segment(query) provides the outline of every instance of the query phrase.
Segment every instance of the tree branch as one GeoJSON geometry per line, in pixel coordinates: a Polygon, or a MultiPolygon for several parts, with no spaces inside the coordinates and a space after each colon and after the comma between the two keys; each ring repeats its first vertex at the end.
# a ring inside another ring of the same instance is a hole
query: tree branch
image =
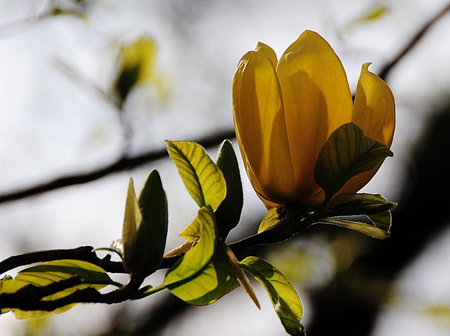
{"type": "MultiPolygon", "coordinates": [[[[109,165],[94,171],[89,172],[85,174],[76,174],[63,177],[28,188],[10,193],[0,194],[0,203],[8,202],[22,199],[39,194],[69,186],[91,182],[111,174],[138,167],[153,161],[166,157],[167,153],[166,148],[155,151],[147,152],[132,158],[122,157],[109,165]]],[[[411,41],[402,48],[394,58],[383,67],[379,74],[380,77],[386,79],[389,75],[392,69],[420,42],[432,26],[450,10],[450,3],[431,19],[412,37],[411,41]]],[[[231,139],[235,137],[234,130],[226,130],[208,137],[194,141],[199,143],[208,148],[217,145],[225,139],[231,139]]]]}
{"type": "MultiPolygon", "coordinates": [[[[22,190],[0,195],[0,203],[4,203],[17,200],[55,190],[65,187],[81,184],[97,180],[107,175],[135,168],[168,156],[166,148],[158,150],[144,153],[132,158],[122,157],[109,165],[94,171],[83,174],[79,174],[63,177],[28,188],[22,190]]],[[[233,130],[227,130],[196,141],[205,147],[217,146],[225,139],[230,139],[235,137],[235,134],[233,130]]]]}
{"type": "Polygon", "coordinates": [[[98,258],[92,246],[83,246],[71,249],[63,249],[40,251],[27,253],[20,255],[12,256],[0,262],[0,274],[1,274],[18,267],[39,262],[68,259],[84,261],[94,264],[103,268],[105,271],[113,273],[125,273],[122,263],[111,261],[109,256],[107,256],[103,259],[98,258]]]}
{"type": "Polygon", "coordinates": [[[439,21],[450,9],[450,4],[445,7],[426,23],[411,39],[399,52],[396,57],[395,57],[388,63],[383,67],[379,74],[382,79],[386,79],[389,75],[391,71],[411,50],[422,40],[425,35],[435,23],[439,21]]]}

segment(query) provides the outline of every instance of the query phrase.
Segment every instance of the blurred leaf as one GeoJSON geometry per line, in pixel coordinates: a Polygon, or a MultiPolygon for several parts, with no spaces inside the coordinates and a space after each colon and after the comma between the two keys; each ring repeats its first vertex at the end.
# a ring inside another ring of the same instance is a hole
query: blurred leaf
{"type": "Polygon", "coordinates": [[[260,224],[258,228],[258,233],[260,233],[269,229],[279,223],[280,219],[280,213],[279,215],[280,208],[279,208],[274,207],[269,210],[268,210],[260,224]]]}
{"type": "Polygon", "coordinates": [[[130,180],[126,205],[122,242],[123,242],[123,256],[125,269],[130,273],[144,277],[149,275],[156,271],[163,257],[166,240],[168,225],[168,216],[166,196],[158,172],[154,169],[149,175],[144,184],[138,200],[136,198],[132,178],[130,180]]]}
{"type": "Polygon", "coordinates": [[[363,131],[354,123],[347,123],[335,130],[321,149],[315,168],[315,178],[318,185],[324,190],[327,197],[329,198],[341,189],[344,184],[351,178],[363,172],[368,171],[374,168],[384,159],[388,156],[394,156],[388,147],[375,140],[365,136],[363,131]]]}
{"type": "Polygon", "coordinates": [[[388,202],[384,196],[380,194],[375,194],[360,193],[356,194],[342,194],[330,201],[327,207],[326,215],[331,216],[360,215],[370,215],[388,211],[397,205],[393,202],[388,202]]]}
{"type": "Polygon", "coordinates": [[[371,6],[362,16],[356,19],[353,23],[365,23],[374,21],[379,19],[383,17],[390,12],[389,7],[379,3],[376,3],[371,6]]]}
{"type": "MultiPolygon", "coordinates": [[[[321,219],[321,223],[325,224],[329,224],[349,229],[365,234],[374,238],[384,239],[389,237],[390,217],[390,213],[388,210],[389,216],[389,224],[386,223],[387,216],[384,212],[380,221],[376,218],[373,221],[374,225],[372,225],[365,223],[347,220],[339,218],[327,218],[321,219]]],[[[369,217],[377,216],[379,215],[372,215],[369,217]]]]}
{"type": "Polygon", "coordinates": [[[156,43],[151,39],[147,37],[143,37],[129,44],[122,47],[119,59],[120,66],[114,85],[114,91],[118,94],[120,107],[126,99],[129,93],[133,88],[146,82],[151,79],[154,73],[154,67],[156,51],[156,43]]]}
{"type": "MultiPolygon", "coordinates": [[[[14,293],[25,286],[30,285],[41,287],[49,285],[56,282],[76,276],[80,277],[82,284],[64,290],[55,294],[50,295],[42,299],[51,301],[59,299],[69,295],[79,289],[90,287],[99,290],[109,285],[116,285],[102,268],[93,264],[87,262],[76,260],[57,260],[43,263],[37,266],[30,267],[22,271],[13,279],[9,277],[0,282],[0,293],[14,293]]],[[[20,319],[37,318],[42,318],[48,316],[52,312],[42,311],[23,311],[18,309],[14,309],[15,316],[20,319]]],[[[52,313],[63,313],[71,308],[76,304],[71,304],[57,309],[52,313]]]]}
{"type": "Polygon", "coordinates": [[[230,231],[239,224],[243,202],[243,193],[238,162],[230,140],[225,140],[222,144],[216,161],[217,165],[221,170],[225,178],[227,190],[225,199],[223,201],[215,212],[218,231],[218,237],[225,239],[230,231]]]}
{"type": "Polygon", "coordinates": [[[174,162],[183,181],[189,193],[196,203],[201,207],[209,205],[215,212],[226,196],[227,188],[225,179],[222,172],[209,157],[202,146],[194,142],[180,141],[175,142],[167,141],[168,145],[168,151],[171,158],[174,162]]]}
{"type": "Polygon", "coordinates": [[[293,286],[282,273],[266,261],[256,257],[251,256],[244,259],[241,263],[245,270],[251,274],[263,285],[270,297],[274,308],[287,333],[291,335],[304,335],[303,331],[304,329],[300,322],[303,315],[303,308],[301,300],[293,286]]]}

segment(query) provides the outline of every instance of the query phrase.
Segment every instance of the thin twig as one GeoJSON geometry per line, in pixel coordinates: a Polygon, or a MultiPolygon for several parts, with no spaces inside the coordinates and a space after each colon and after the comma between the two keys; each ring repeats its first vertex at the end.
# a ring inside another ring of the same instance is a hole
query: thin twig
{"type": "MultiPolygon", "coordinates": [[[[100,169],[83,174],[79,174],[63,177],[28,188],[22,190],[0,195],[0,203],[3,203],[17,200],[51,191],[65,187],[81,184],[94,181],[108,175],[131,169],[136,168],[165,157],[168,155],[166,149],[162,149],[154,151],[147,152],[132,158],[123,157],[112,163],[100,169]]],[[[206,147],[218,146],[224,139],[232,139],[235,135],[233,130],[221,132],[196,141],[206,147]]]]}
{"type": "Polygon", "coordinates": [[[421,30],[419,30],[403,48],[399,52],[395,58],[394,58],[388,63],[383,67],[379,74],[379,77],[386,79],[389,75],[391,71],[410,51],[422,40],[424,36],[436,22],[438,22],[450,9],[450,3],[440,11],[440,12],[424,25],[421,30]]]}

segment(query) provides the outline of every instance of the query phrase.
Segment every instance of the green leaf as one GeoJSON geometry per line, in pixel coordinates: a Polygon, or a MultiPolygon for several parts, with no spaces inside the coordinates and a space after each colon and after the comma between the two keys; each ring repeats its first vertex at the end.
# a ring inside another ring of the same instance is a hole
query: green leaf
{"type": "Polygon", "coordinates": [[[328,217],[337,216],[360,215],[371,215],[387,211],[395,207],[396,203],[387,201],[383,195],[379,194],[357,193],[359,194],[342,194],[330,201],[330,202],[325,213],[328,217]]]}
{"type": "Polygon", "coordinates": [[[372,237],[381,239],[388,238],[390,234],[389,232],[390,222],[391,217],[389,210],[381,216],[382,220],[380,222],[376,219],[378,215],[372,215],[368,218],[375,216],[373,223],[375,224],[373,225],[365,223],[347,220],[339,218],[329,218],[321,219],[321,223],[325,224],[329,224],[345,228],[359,232],[372,237]],[[389,224],[385,221],[387,217],[388,217],[389,224]]]}
{"type": "Polygon", "coordinates": [[[265,215],[258,228],[258,233],[260,233],[267,230],[271,228],[280,222],[280,208],[278,208],[274,207],[274,208],[269,209],[267,213],[265,215]]]}
{"type": "Polygon", "coordinates": [[[208,305],[213,303],[240,285],[238,282],[226,252],[223,249],[217,248],[212,258],[203,270],[195,275],[197,276],[190,278],[188,282],[178,283],[174,286],[170,286],[168,287],[172,293],[182,300],[193,305],[208,305]]]}
{"type": "Polygon", "coordinates": [[[197,217],[193,220],[193,222],[184,229],[179,235],[184,238],[189,242],[191,243],[195,242],[199,239],[201,235],[201,231],[203,224],[204,218],[204,214],[203,212],[199,212],[197,217]]]}
{"type": "MultiPolygon", "coordinates": [[[[56,300],[71,294],[78,289],[90,287],[100,290],[108,285],[117,285],[102,268],[93,264],[87,262],[76,260],[57,260],[43,263],[39,265],[28,268],[22,271],[13,279],[9,277],[4,281],[0,281],[0,293],[13,293],[28,285],[33,285],[39,287],[43,287],[62,280],[68,279],[74,276],[79,276],[82,282],[82,284],[64,290],[55,294],[47,296],[42,300],[56,300]]],[[[35,318],[42,318],[47,316],[52,312],[44,311],[23,311],[18,309],[14,309],[15,316],[20,319],[35,318]]],[[[71,308],[76,304],[72,304],[56,309],[53,313],[63,313],[71,308]]]]}
{"type": "Polygon", "coordinates": [[[192,231],[185,232],[186,237],[199,238],[198,243],[176,262],[166,274],[165,281],[161,287],[148,290],[144,295],[149,295],[158,292],[163,288],[167,288],[175,295],[186,302],[195,305],[206,305],[214,302],[224,295],[238,286],[234,271],[227,255],[223,249],[217,247],[214,214],[210,206],[206,206],[199,210],[197,218],[187,229],[190,227],[192,231]]]}
{"type": "Polygon", "coordinates": [[[180,141],[175,142],[167,141],[168,145],[168,151],[171,158],[174,162],[183,181],[189,193],[196,203],[201,207],[209,205],[215,212],[226,196],[227,189],[225,179],[222,172],[209,157],[202,146],[194,142],[180,141]]]}
{"type": "Polygon", "coordinates": [[[168,216],[166,195],[162,186],[161,180],[158,172],[155,170],[150,173],[145,182],[137,201],[132,180],[130,180],[126,205],[122,242],[123,242],[123,256],[125,269],[132,274],[145,277],[155,272],[162,260],[165,247],[168,225],[168,216]]]}
{"type": "Polygon", "coordinates": [[[392,216],[390,211],[384,211],[384,212],[368,215],[367,216],[374,225],[379,228],[386,232],[389,237],[389,233],[392,222],[392,216]]]}
{"type": "Polygon", "coordinates": [[[222,144],[216,162],[217,166],[221,169],[225,179],[227,188],[226,197],[215,212],[218,231],[218,237],[225,239],[229,233],[239,222],[243,205],[243,193],[238,162],[230,140],[225,140],[222,144]]]}
{"type": "Polygon", "coordinates": [[[318,185],[324,190],[327,197],[329,198],[341,189],[344,184],[351,178],[363,172],[368,171],[374,168],[384,159],[388,156],[394,156],[388,147],[381,143],[364,135],[364,133],[355,123],[347,123],[335,130],[321,149],[318,159],[315,166],[315,178],[318,185]]]}
{"type": "Polygon", "coordinates": [[[265,260],[252,256],[250,256],[243,260],[241,263],[245,270],[251,274],[263,285],[272,301],[273,306],[277,314],[287,333],[291,335],[304,335],[303,331],[304,329],[300,322],[303,315],[303,308],[301,300],[297,292],[293,286],[281,272],[265,260]]]}
{"type": "Polygon", "coordinates": [[[206,206],[199,209],[197,218],[201,226],[200,231],[200,238],[197,244],[191,249],[172,266],[166,274],[164,285],[170,289],[175,288],[177,283],[183,283],[188,281],[195,276],[205,268],[213,257],[216,245],[216,231],[213,212],[210,206],[206,206]]]}

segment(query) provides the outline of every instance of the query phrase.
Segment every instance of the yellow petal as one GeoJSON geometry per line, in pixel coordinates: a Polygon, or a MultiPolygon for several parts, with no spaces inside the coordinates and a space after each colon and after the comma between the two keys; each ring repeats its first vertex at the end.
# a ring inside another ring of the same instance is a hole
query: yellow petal
{"type": "Polygon", "coordinates": [[[365,63],[362,67],[361,73],[357,87],[353,113],[353,121],[364,130],[366,136],[370,137],[390,147],[392,143],[395,126],[395,108],[394,97],[388,85],[376,75],[368,70],[370,63],[365,63]]]}
{"type": "MultiPolygon", "coordinates": [[[[353,115],[353,122],[362,128],[366,136],[374,139],[390,147],[392,143],[395,126],[395,106],[394,97],[388,85],[376,75],[368,70],[370,63],[364,63],[362,68],[356,91],[353,115]]],[[[369,182],[381,166],[381,162],[378,166],[370,171],[363,173],[354,177],[341,189],[340,193],[355,193],[369,182]]]]}
{"type": "Polygon", "coordinates": [[[235,128],[243,159],[252,185],[261,198],[269,200],[275,203],[282,203],[294,193],[292,165],[290,159],[289,144],[288,144],[279,84],[272,61],[263,53],[252,51],[243,56],[239,64],[233,83],[233,100],[235,128]]]}
{"type": "Polygon", "coordinates": [[[288,135],[298,191],[298,200],[303,200],[316,194],[320,190],[314,180],[314,166],[321,148],[331,133],[341,125],[351,121],[352,113],[352,99],[345,71],[339,59],[328,43],[317,33],[310,31],[305,31],[285,52],[281,57],[278,63],[277,72],[282,91],[288,135]]]}
{"type": "Polygon", "coordinates": [[[275,51],[269,46],[261,42],[258,42],[257,46],[255,49],[255,51],[262,53],[268,57],[271,61],[275,69],[277,65],[277,57],[275,51]]]}

